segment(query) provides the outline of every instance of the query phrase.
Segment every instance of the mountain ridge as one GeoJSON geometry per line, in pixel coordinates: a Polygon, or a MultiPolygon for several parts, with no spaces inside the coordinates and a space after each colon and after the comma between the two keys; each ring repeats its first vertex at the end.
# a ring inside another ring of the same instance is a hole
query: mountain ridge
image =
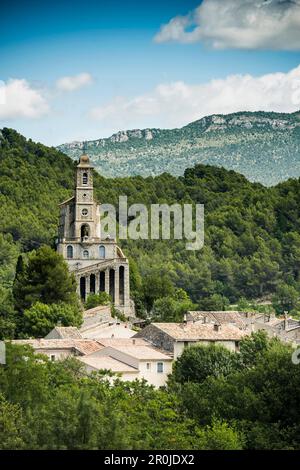
{"type": "Polygon", "coordinates": [[[204,117],[181,128],[169,129],[150,128],[125,130],[118,132],[107,138],[97,139],[85,142],[76,141],[60,145],[56,147],[74,159],[80,157],[84,144],[96,168],[101,174],[108,177],[141,175],[142,176],[152,176],[167,172],[176,176],[182,175],[185,169],[199,163],[220,166],[243,174],[251,181],[257,181],[269,186],[276,184],[291,177],[300,176],[300,112],[290,113],[260,112],[242,112],[225,115],[219,114],[204,117]]]}

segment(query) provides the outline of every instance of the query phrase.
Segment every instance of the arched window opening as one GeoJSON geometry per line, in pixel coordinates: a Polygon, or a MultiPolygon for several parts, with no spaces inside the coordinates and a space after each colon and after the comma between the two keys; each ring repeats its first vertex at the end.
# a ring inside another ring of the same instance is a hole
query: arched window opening
{"type": "Polygon", "coordinates": [[[84,239],[88,238],[90,235],[90,228],[88,224],[85,224],[81,226],[81,238],[84,239]]]}
{"type": "Polygon", "coordinates": [[[82,177],[82,181],[83,185],[87,185],[88,183],[88,173],[84,172],[82,177]]]}
{"type": "Polygon", "coordinates": [[[120,305],[124,305],[125,299],[125,270],[124,266],[120,266],[119,271],[119,299],[120,305]]]}
{"type": "Polygon", "coordinates": [[[113,302],[115,302],[115,271],[114,269],[110,269],[109,272],[109,295],[110,295],[113,302]]]}
{"type": "Polygon", "coordinates": [[[89,251],[88,250],[84,250],[83,253],[83,258],[88,259],[89,257],[89,251]]]}
{"type": "Polygon", "coordinates": [[[67,257],[68,259],[72,259],[73,257],[73,246],[69,245],[68,247],[67,245],[67,257]]]}
{"type": "Polygon", "coordinates": [[[105,258],[105,248],[102,244],[99,248],[99,257],[101,258],[105,258]]]}

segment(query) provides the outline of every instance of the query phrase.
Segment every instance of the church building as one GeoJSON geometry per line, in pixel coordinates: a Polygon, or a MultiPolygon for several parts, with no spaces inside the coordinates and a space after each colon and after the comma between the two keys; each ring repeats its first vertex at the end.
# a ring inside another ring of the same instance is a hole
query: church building
{"type": "Polygon", "coordinates": [[[131,314],[131,308],[129,290],[129,265],[128,260],[118,246],[115,239],[101,239],[100,207],[94,199],[93,192],[93,169],[88,156],[83,154],[77,166],[75,192],[74,196],[60,204],[60,215],[57,250],[67,261],[70,271],[74,273],[76,278],[78,294],[84,302],[90,293],[97,293],[104,291],[109,294],[116,308],[125,314],[131,314]]]}

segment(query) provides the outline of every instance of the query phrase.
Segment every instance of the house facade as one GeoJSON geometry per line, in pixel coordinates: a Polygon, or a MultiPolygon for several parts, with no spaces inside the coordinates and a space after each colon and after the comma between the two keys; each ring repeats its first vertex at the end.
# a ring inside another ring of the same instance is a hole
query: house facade
{"type": "Polygon", "coordinates": [[[244,336],[248,333],[240,329],[236,326],[227,324],[225,325],[206,323],[198,323],[188,322],[186,323],[153,323],[149,325],[136,334],[133,338],[141,338],[145,339],[157,347],[167,352],[172,354],[175,360],[180,356],[185,348],[192,345],[206,345],[214,343],[223,346],[231,351],[237,351],[239,348],[239,343],[244,336]]]}

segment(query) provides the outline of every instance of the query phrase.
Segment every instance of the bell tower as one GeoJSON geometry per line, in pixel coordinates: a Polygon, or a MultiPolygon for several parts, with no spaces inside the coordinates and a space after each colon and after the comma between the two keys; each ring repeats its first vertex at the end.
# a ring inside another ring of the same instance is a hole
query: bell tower
{"type": "Polygon", "coordinates": [[[60,215],[57,245],[57,250],[67,262],[70,270],[75,275],[78,295],[84,303],[90,294],[105,292],[109,295],[115,307],[126,314],[130,314],[132,310],[130,299],[129,274],[129,265],[128,260],[114,239],[106,237],[101,238],[101,205],[94,199],[93,190],[93,165],[84,151],[76,168],[75,183],[75,192],[73,196],[60,204],[60,215]]]}
{"type": "Polygon", "coordinates": [[[100,238],[100,229],[98,213],[98,206],[94,203],[93,192],[93,167],[90,163],[89,157],[85,154],[80,157],[80,161],[77,166],[76,177],[75,204],[75,214],[74,226],[75,238],[79,239],[84,242],[91,241],[97,238],[100,238]]]}

